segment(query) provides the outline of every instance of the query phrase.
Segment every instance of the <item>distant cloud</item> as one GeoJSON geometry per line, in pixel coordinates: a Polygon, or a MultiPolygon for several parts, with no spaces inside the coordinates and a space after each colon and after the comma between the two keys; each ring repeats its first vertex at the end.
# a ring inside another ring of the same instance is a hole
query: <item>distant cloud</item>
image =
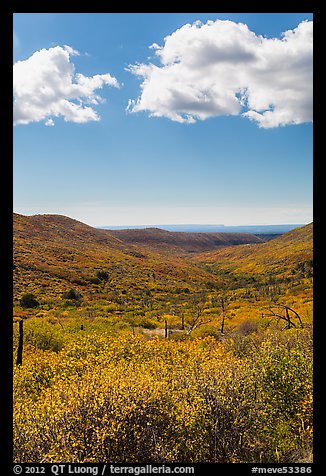
{"type": "Polygon", "coordinates": [[[135,100],[130,100],[127,108],[129,112],[148,111],[151,116],[164,117],[182,123],[190,123],[216,116],[229,115],[241,115],[257,123],[259,127],[270,128],[290,124],[298,124],[312,121],[312,75],[313,21],[305,21],[299,24],[297,28],[283,32],[281,39],[258,36],[244,24],[217,20],[203,24],[199,21],[192,24],[186,24],[164,39],[164,45],[153,44],[149,47],[154,50],[160,66],[151,63],[130,65],[128,71],[142,79],[140,96],[135,100]]]}
{"type": "Polygon", "coordinates": [[[45,125],[48,126],[54,126],[55,123],[54,123],[53,119],[49,118],[51,119],[47,119],[45,122],[45,125]]]}
{"type": "Polygon", "coordinates": [[[79,55],[78,51],[68,46],[57,46],[49,49],[41,49],[25,60],[16,62],[13,67],[14,124],[28,124],[32,122],[45,121],[45,125],[54,126],[53,118],[61,116],[66,121],[78,123],[85,123],[89,121],[97,121],[101,118],[93,108],[104,100],[94,92],[106,85],[116,87],[120,86],[116,78],[108,74],[104,74],[87,77],[80,73],[76,74],[74,65],[70,61],[70,57],[79,55]]]}

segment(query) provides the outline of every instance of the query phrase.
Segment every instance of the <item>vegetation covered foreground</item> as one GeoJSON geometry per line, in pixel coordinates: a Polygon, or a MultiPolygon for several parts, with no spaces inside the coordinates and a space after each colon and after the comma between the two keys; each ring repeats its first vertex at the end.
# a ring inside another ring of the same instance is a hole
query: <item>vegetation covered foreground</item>
{"type": "Polygon", "coordinates": [[[163,254],[144,246],[127,246],[107,233],[73,222],[72,241],[69,237],[71,222],[67,219],[55,221],[56,231],[52,237],[39,217],[38,231],[24,224],[24,219],[19,219],[16,227],[14,337],[15,370],[14,375],[14,449],[16,462],[279,462],[312,462],[312,226],[307,226],[265,243],[224,247],[220,250],[179,257],[174,254],[170,257],[165,246],[163,254]]]}

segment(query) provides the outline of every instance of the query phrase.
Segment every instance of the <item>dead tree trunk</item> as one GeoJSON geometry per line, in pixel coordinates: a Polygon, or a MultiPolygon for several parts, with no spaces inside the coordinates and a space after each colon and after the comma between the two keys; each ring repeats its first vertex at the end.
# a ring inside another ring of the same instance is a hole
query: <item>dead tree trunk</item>
{"type": "Polygon", "coordinates": [[[224,334],[224,329],[225,317],[225,313],[223,312],[222,322],[221,327],[221,331],[220,329],[221,334],[224,334]]]}
{"type": "Polygon", "coordinates": [[[288,306],[283,304],[277,303],[272,303],[268,309],[269,315],[262,314],[263,317],[274,317],[278,320],[277,321],[278,324],[279,320],[284,320],[286,323],[284,327],[284,329],[289,329],[292,327],[296,328],[297,326],[293,319],[296,318],[299,322],[300,327],[303,328],[303,324],[300,315],[294,310],[288,306]],[[279,314],[280,313],[274,310],[275,309],[281,309],[285,310],[285,315],[279,314]],[[291,311],[292,315],[290,317],[290,313],[291,311]]]}
{"type": "Polygon", "coordinates": [[[288,330],[291,326],[291,321],[288,308],[285,308],[286,312],[286,317],[287,323],[286,328],[288,328],[288,330]]]}
{"type": "Polygon", "coordinates": [[[165,322],[165,338],[168,338],[168,324],[166,319],[165,322]]]}
{"type": "Polygon", "coordinates": [[[17,357],[16,364],[17,366],[21,366],[22,365],[23,349],[23,321],[22,318],[19,322],[19,340],[18,344],[17,357]]]}

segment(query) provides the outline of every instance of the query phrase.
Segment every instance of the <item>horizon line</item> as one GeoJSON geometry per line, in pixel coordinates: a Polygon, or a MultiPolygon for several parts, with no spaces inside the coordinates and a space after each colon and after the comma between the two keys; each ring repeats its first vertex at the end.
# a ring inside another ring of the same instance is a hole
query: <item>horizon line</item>
{"type": "Polygon", "coordinates": [[[310,221],[306,223],[271,223],[259,224],[255,223],[245,224],[234,224],[230,225],[226,224],[194,223],[189,223],[185,224],[181,223],[157,224],[125,225],[127,224],[119,225],[96,225],[92,227],[100,229],[110,229],[110,227],[127,229],[132,228],[151,228],[172,227],[215,227],[228,228],[235,227],[233,228],[248,227],[287,227],[289,226],[294,227],[298,227],[307,225],[314,222],[310,221]]]}
{"type": "MultiPolygon", "coordinates": [[[[144,228],[152,227],[157,228],[163,226],[194,226],[221,227],[242,227],[275,226],[303,226],[308,224],[313,223],[313,220],[308,220],[300,223],[282,222],[273,223],[269,222],[265,223],[256,223],[236,224],[214,223],[199,223],[194,222],[180,223],[181,222],[173,223],[152,223],[130,224],[112,224],[92,225],[88,225],[95,228],[114,227],[146,227],[144,228]]],[[[60,216],[67,217],[85,224],[89,224],[87,222],[69,215],[66,215],[62,213],[34,213],[26,214],[13,211],[13,214],[30,217],[43,216],[60,216]]]]}

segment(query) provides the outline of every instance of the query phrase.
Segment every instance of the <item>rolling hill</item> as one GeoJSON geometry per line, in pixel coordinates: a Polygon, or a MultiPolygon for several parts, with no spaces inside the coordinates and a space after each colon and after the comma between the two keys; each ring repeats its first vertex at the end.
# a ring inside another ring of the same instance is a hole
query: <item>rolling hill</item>
{"type": "Polygon", "coordinates": [[[237,300],[254,281],[257,290],[266,285],[277,283],[282,284],[282,293],[300,283],[307,291],[304,298],[311,299],[312,253],[312,224],[294,230],[267,242],[261,242],[257,237],[227,234],[204,233],[168,232],[158,229],[111,231],[93,228],[78,221],[59,215],[25,216],[14,214],[14,296],[16,304],[24,293],[33,293],[44,306],[62,306],[65,293],[72,288],[83,296],[83,306],[115,306],[118,312],[146,313],[148,306],[155,312],[173,308],[177,302],[187,306],[202,293],[214,300],[214,294],[223,293],[231,300],[237,300]],[[102,280],[98,273],[104,271],[108,278],[102,280]],[[204,253],[198,251],[210,247],[216,248],[204,253]],[[236,244],[242,241],[253,240],[246,244],[236,244]]]}
{"type": "Polygon", "coordinates": [[[254,275],[267,274],[276,276],[281,275],[290,275],[301,269],[309,274],[312,269],[313,249],[313,223],[304,226],[288,232],[270,241],[255,245],[247,244],[249,245],[232,246],[215,251],[198,254],[191,259],[192,262],[199,264],[205,264],[210,269],[216,272],[220,271],[224,271],[236,273],[244,273],[254,275]]]}
{"type": "Polygon", "coordinates": [[[262,243],[263,239],[252,234],[248,233],[221,233],[209,232],[205,233],[189,232],[172,232],[156,228],[145,228],[143,229],[107,230],[113,236],[125,243],[134,245],[135,244],[163,253],[195,253],[212,250],[218,248],[233,245],[262,243]]]}
{"type": "Polygon", "coordinates": [[[95,295],[101,291],[95,274],[102,269],[109,273],[111,292],[145,289],[149,286],[156,289],[167,290],[171,287],[197,287],[209,282],[218,282],[218,279],[195,265],[175,256],[162,256],[151,249],[124,242],[105,230],[95,229],[76,220],[60,215],[47,215],[25,216],[14,214],[14,292],[17,297],[27,291],[56,298],[72,286],[81,292],[95,295]]]}

